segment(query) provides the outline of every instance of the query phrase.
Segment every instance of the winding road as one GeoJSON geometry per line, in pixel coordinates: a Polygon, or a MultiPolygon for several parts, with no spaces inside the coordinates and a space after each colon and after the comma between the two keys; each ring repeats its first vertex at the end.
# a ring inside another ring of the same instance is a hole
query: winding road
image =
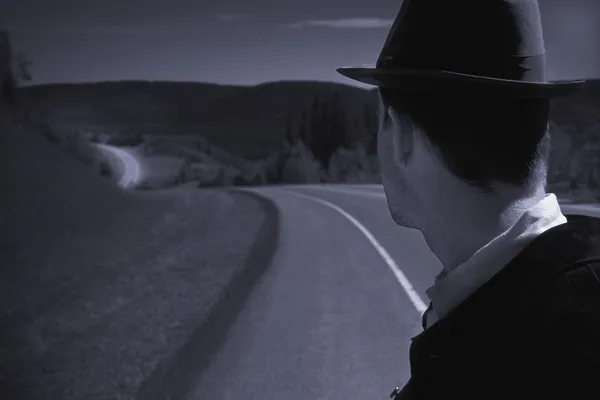
{"type": "MultiPolygon", "coordinates": [[[[247,189],[273,200],[281,212],[281,224],[279,244],[271,266],[252,293],[243,311],[229,331],[226,344],[186,398],[192,400],[218,399],[223,400],[236,399],[256,400],[385,399],[396,385],[403,385],[409,377],[408,350],[410,339],[420,331],[420,318],[427,300],[424,292],[432,283],[441,266],[418,232],[397,226],[391,220],[381,185],[304,185],[247,189]]],[[[592,205],[564,205],[564,212],[600,215],[599,208],[592,205]]],[[[123,158],[124,174],[135,175],[135,171],[126,171],[133,164],[126,160],[130,154],[116,151],[113,155],[123,158]]]]}
{"type": "Polygon", "coordinates": [[[307,187],[259,188],[254,190],[274,201],[281,211],[280,242],[271,267],[253,292],[245,310],[230,330],[226,345],[203,376],[189,399],[233,399],[241,397],[248,399],[384,399],[397,384],[403,383],[408,377],[408,349],[410,338],[420,331],[420,316],[425,307],[424,290],[429,287],[441,266],[425,245],[419,233],[397,226],[391,221],[385,200],[368,188],[352,189],[352,195],[332,187],[305,186],[307,187]]]}
{"type": "Polygon", "coordinates": [[[142,178],[142,168],[131,149],[102,144],[96,144],[96,146],[105,156],[118,178],[117,184],[123,188],[133,188],[139,184],[142,178]]]}

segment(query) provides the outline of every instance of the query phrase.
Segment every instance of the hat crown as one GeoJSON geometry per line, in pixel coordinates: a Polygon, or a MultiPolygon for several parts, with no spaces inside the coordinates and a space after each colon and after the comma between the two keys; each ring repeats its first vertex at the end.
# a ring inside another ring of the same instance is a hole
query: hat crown
{"type": "Polygon", "coordinates": [[[537,0],[404,0],[387,37],[377,62],[377,68],[408,69],[431,71],[445,71],[517,81],[546,82],[545,51],[541,18],[537,0]]]}

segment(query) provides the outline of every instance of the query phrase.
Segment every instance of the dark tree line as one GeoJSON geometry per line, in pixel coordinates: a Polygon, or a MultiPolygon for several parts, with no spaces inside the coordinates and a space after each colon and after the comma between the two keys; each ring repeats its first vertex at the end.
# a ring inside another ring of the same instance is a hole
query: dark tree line
{"type": "Polygon", "coordinates": [[[363,106],[363,113],[362,118],[364,125],[362,128],[365,133],[365,145],[368,155],[375,155],[377,152],[377,139],[378,121],[377,108],[375,104],[370,104],[368,103],[363,106]]]}
{"type": "Polygon", "coordinates": [[[267,174],[269,182],[279,182],[283,166],[291,154],[291,148],[301,140],[314,156],[317,161],[327,170],[332,156],[339,148],[349,148],[353,145],[359,143],[365,147],[367,154],[372,155],[376,154],[377,114],[375,104],[365,103],[357,114],[349,116],[346,106],[339,93],[335,91],[332,96],[325,98],[316,96],[311,103],[303,108],[299,115],[287,115],[285,122],[285,135],[278,150],[274,155],[272,167],[267,174]]]}
{"type": "Polygon", "coordinates": [[[370,104],[365,104],[362,109],[362,115],[354,116],[351,123],[343,102],[339,93],[335,92],[331,98],[325,98],[315,97],[310,106],[303,108],[298,121],[291,116],[287,117],[285,128],[286,132],[284,141],[289,144],[293,144],[299,139],[311,150],[315,157],[326,169],[332,156],[338,148],[348,148],[358,141],[367,148],[369,154],[374,154],[376,150],[376,136],[377,124],[375,107],[370,104]]]}

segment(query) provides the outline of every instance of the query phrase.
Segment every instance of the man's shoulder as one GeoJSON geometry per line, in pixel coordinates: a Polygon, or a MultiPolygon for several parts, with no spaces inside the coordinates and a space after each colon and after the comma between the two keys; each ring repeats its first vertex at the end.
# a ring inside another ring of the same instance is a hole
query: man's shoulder
{"type": "MultiPolygon", "coordinates": [[[[518,315],[521,333],[531,332],[536,335],[543,335],[549,339],[569,338],[576,339],[591,334],[596,338],[600,338],[600,257],[594,257],[580,260],[557,268],[556,272],[534,284],[525,291],[514,297],[507,304],[507,315],[518,315]]],[[[600,352],[600,341],[598,341],[598,349],[600,352]]]]}
{"type": "MultiPolygon", "coordinates": [[[[583,285],[581,289],[592,290],[589,284],[592,280],[595,265],[600,261],[600,218],[582,217],[569,217],[566,223],[554,227],[541,234],[531,242],[498,273],[484,284],[460,305],[453,314],[487,313],[492,308],[503,309],[505,304],[520,303],[526,300],[545,302],[560,301],[567,296],[583,296],[586,291],[578,291],[575,285],[583,285]],[[557,291],[562,291],[561,296],[557,296],[557,291]]],[[[511,313],[517,313],[519,310],[511,309],[511,313]]]]}
{"type": "Polygon", "coordinates": [[[594,373],[596,377],[600,376],[600,329],[600,219],[588,217],[569,218],[567,223],[556,227],[538,237],[522,254],[516,268],[506,278],[515,280],[515,286],[520,275],[527,276],[526,283],[506,304],[507,322],[515,324],[514,331],[520,339],[519,347],[533,355],[530,359],[539,368],[547,367],[567,373],[594,373]]]}
{"type": "MultiPolygon", "coordinates": [[[[543,334],[549,341],[553,336],[565,338],[576,322],[578,327],[587,326],[587,331],[600,333],[600,218],[581,217],[573,219],[569,218],[567,223],[554,227],[540,235],[502,270],[482,286],[451,313],[442,324],[448,327],[448,332],[459,332],[459,336],[465,336],[464,331],[471,331],[475,336],[483,335],[499,339],[504,336],[503,342],[522,341],[530,334],[533,338],[543,334]]],[[[539,339],[540,345],[546,339],[539,339]]]]}
{"type": "Polygon", "coordinates": [[[544,232],[537,237],[517,256],[516,260],[531,258],[537,260],[541,257],[556,262],[569,263],[575,259],[584,257],[589,253],[596,252],[600,254],[600,218],[580,215],[566,215],[567,222],[556,226],[544,232]]]}
{"type": "Polygon", "coordinates": [[[473,379],[488,388],[493,387],[510,397],[518,393],[525,397],[538,398],[560,394],[570,399],[582,394],[600,396],[600,291],[600,219],[582,217],[574,219],[569,218],[567,223],[553,228],[538,237],[504,269],[446,317],[414,339],[411,348],[411,364],[414,390],[420,393],[436,391],[427,384],[429,379],[446,382],[443,386],[445,393],[468,397],[476,392],[476,386],[470,387],[473,379]]]}
{"type": "MultiPolygon", "coordinates": [[[[542,328],[552,329],[561,318],[578,318],[587,313],[587,318],[600,319],[600,218],[580,216],[569,216],[567,223],[555,227],[540,235],[515,258],[507,267],[505,273],[497,278],[506,285],[513,286],[514,294],[508,303],[528,313],[532,321],[542,328]]],[[[517,314],[516,309],[511,310],[517,314]]]]}
{"type": "Polygon", "coordinates": [[[586,270],[586,265],[600,260],[600,218],[581,216],[567,216],[567,222],[552,228],[541,234],[530,243],[493,279],[501,285],[508,284],[516,290],[530,290],[532,286],[536,286],[547,281],[558,284],[575,276],[581,276],[581,267],[586,270]]]}
{"type": "Polygon", "coordinates": [[[529,354],[520,359],[523,370],[534,368],[541,380],[559,380],[571,386],[577,385],[581,390],[585,389],[600,394],[600,356],[600,257],[594,260],[583,260],[566,266],[538,285],[531,288],[530,292],[513,302],[511,306],[517,318],[507,320],[514,324],[511,331],[515,334],[513,342],[504,348],[507,355],[529,354]]]}

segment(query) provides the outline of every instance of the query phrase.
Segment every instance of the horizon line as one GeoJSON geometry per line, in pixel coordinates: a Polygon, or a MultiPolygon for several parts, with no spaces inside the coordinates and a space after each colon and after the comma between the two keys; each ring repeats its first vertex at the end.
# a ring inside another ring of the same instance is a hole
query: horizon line
{"type": "Polygon", "coordinates": [[[373,88],[366,87],[359,83],[354,85],[352,82],[345,83],[337,81],[320,79],[279,79],[250,84],[227,83],[204,81],[167,79],[103,79],[105,80],[73,81],[64,81],[42,82],[37,83],[33,82],[26,82],[19,86],[20,88],[49,85],[84,85],[108,83],[166,83],[176,83],[199,84],[226,86],[253,87],[270,84],[281,83],[327,83],[355,87],[368,90],[373,88]]]}

